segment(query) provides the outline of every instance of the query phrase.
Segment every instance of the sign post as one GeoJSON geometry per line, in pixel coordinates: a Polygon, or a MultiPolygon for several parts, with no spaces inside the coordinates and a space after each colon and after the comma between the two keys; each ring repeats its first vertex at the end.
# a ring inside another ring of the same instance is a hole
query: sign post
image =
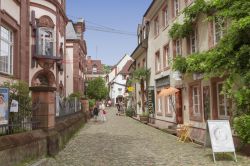
{"type": "Polygon", "coordinates": [[[212,149],[214,162],[216,162],[215,157],[215,153],[230,152],[234,153],[235,160],[237,163],[237,161],[234,144],[232,136],[231,131],[230,125],[228,120],[208,120],[207,123],[207,128],[205,146],[207,146],[209,141],[210,143],[211,142],[212,149]],[[208,132],[209,134],[210,137],[209,138],[208,136],[208,132]],[[210,141],[208,139],[210,138],[210,141]]]}

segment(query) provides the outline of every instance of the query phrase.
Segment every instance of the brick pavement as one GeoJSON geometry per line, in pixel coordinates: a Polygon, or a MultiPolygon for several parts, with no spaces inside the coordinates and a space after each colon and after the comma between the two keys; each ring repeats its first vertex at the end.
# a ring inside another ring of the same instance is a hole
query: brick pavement
{"type": "Polygon", "coordinates": [[[228,155],[222,156],[222,154],[216,164],[213,163],[211,149],[205,149],[199,145],[191,143],[181,143],[176,141],[176,137],[141,123],[128,117],[115,115],[115,109],[108,109],[108,113],[107,117],[108,121],[104,123],[91,121],[84,126],[69,142],[63,150],[54,158],[49,158],[47,162],[46,166],[167,166],[198,166],[202,165],[211,166],[215,165],[222,166],[229,166],[233,165],[246,166],[250,166],[250,158],[245,157],[238,155],[238,163],[234,163],[228,155]]]}

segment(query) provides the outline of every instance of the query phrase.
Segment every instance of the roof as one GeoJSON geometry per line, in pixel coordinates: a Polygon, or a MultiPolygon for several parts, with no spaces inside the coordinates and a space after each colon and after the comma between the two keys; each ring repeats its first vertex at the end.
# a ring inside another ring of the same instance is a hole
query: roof
{"type": "Polygon", "coordinates": [[[66,39],[78,39],[77,34],[75,30],[72,22],[70,21],[69,21],[66,27],[66,39]]]}
{"type": "Polygon", "coordinates": [[[129,69],[132,64],[134,63],[132,62],[134,61],[131,60],[127,61],[127,62],[119,73],[120,74],[129,74],[129,69]]]}
{"type": "Polygon", "coordinates": [[[144,17],[146,17],[146,16],[149,12],[156,1],[157,0],[153,0],[150,5],[146,12],[145,11],[144,17]]]}
{"type": "Polygon", "coordinates": [[[94,60],[90,59],[88,60],[89,59],[85,60],[86,67],[87,71],[87,74],[104,74],[104,70],[103,65],[101,62],[101,60],[94,60]],[[93,68],[94,66],[97,70],[97,71],[93,73],[93,68]]]}

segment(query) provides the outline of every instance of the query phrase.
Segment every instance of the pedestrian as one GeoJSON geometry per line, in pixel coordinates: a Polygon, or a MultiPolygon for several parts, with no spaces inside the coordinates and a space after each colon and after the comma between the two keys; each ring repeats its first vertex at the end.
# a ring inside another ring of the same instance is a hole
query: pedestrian
{"type": "Polygon", "coordinates": [[[98,115],[99,114],[98,103],[96,103],[96,104],[93,111],[94,119],[96,121],[97,121],[98,115]]]}
{"type": "Polygon", "coordinates": [[[117,111],[116,115],[119,115],[120,117],[120,110],[121,104],[120,106],[120,102],[119,100],[117,104],[116,102],[117,111]]]}
{"type": "Polygon", "coordinates": [[[100,109],[101,115],[100,113],[101,119],[101,121],[104,122],[106,121],[106,116],[105,105],[103,101],[100,105],[100,109]]]}

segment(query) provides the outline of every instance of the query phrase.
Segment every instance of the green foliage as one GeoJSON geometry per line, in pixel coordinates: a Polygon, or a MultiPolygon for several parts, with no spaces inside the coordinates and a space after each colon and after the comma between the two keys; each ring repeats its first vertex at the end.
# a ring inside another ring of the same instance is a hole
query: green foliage
{"type": "Polygon", "coordinates": [[[98,78],[91,80],[88,82],[88,86],[86,90],[86,92],[89,98],[99,100],[105,99],[108,95],[108,90],[106,86],[105,87],[105,82],[103,78],[99,77],[98,78]]]}
{"type": "Polygon", "coordinates": [[[190,34],[191,36],[192,30],[193,32],[192,23],[190,22],[186,21],[182,24],[176,23],[175,22],[169,31],[169,36],[174,39],[183,38],[188,37],[190,34]]]}
{"type": "Polygon", "coordinates": [[[237,134],[241,139],[243,142],[244,143],[250,143],[250,115],[241,115],[243,116],[236,117],[234,120],[234,127],[237,134]]]}
{"type": "Polygon", "coordinates": [[[23,81],[20,80],[20,81],[5,82],[1,85],[0,86],[9,88],[10,93],[9,94],[9,105],[10,105],[12,100],[17,100],[19,104],[19,106],[18,113],[14,113],[19,115],[17,116],[19,117],[13,115],[15,114],[10,114],[9,118],[10,118],[13,123],[18,122],[23,119],[32,115],[32,105],[31,98],[29,94],[29,87],[27,83],[23,81]]]}
{"type": "Polygon", "coordinates": [[[173,64],[173,68],[182,72],[194,73],[195,72],[203,72],[207,78],[216,77],[226,77],[223,89],[224,89],[224,93],[234,101],[237,109],[234,115],[238,116],[244,114],[250,114],[250,42],[250,0],[212,0],[208,1],[202,0],[196,0],[194,4],[184,9],[185,19],[184,24],[180,24],[176,25],[174,24],[170,31],[173,34],[169,35],[174,38],[178,37],[179,38],[185,37],[182,32],[191,30],[185,24],[186,23],[195,21],[200,14],[207,14],[208,18],[208,21],[215,19],[230,21],[227,27],[226,33],[217,45],[212,49],[206,52],[198,53],[190,55],[185,59],[183,58],[176,58],[173,64]]]}
{"type": "Polygon", "coordinates": [[[173,67],[174,70],[179,71],[182,73],[186,73],[187,69],[187,63],[186,58],[181,56],[177,56],[174,60],[173,67]]]}
{"type": "Polygon", "coordinates": [[[111,66],[107,65],[103,65],[104,72],[107,74],[111,72],[111,66]]]}
{"type": "Polygon", "coordinates": [[[135,112],[133,108],[132,107],[128,107],[130,108],[127,108],[125,112],[126,116],[132,117],[133,116],[135,112]]]}
{"type": "Polygon", "coordinates": [[[88,99],[89,103],[89,107],[92,108],[93,108],[96,102],[96,100],[94,99],[88,99]]]}
{"type": "Polygon", "coordinates": [[[138,82],[140,82],[142,80],[146,80],[150,75],[150,70],[145,68],[138,68],[140,69],[136,69],[133,73],[132,77],[133,81],[138,82]]]}
{"type": "Polygon", "coordinates": [[[80,92],[73,92],[75,93],[71,93],[69,96],[69,98],[75,98],[76,97],[78,99],[82,99],[86,97],[80,92]]]}

